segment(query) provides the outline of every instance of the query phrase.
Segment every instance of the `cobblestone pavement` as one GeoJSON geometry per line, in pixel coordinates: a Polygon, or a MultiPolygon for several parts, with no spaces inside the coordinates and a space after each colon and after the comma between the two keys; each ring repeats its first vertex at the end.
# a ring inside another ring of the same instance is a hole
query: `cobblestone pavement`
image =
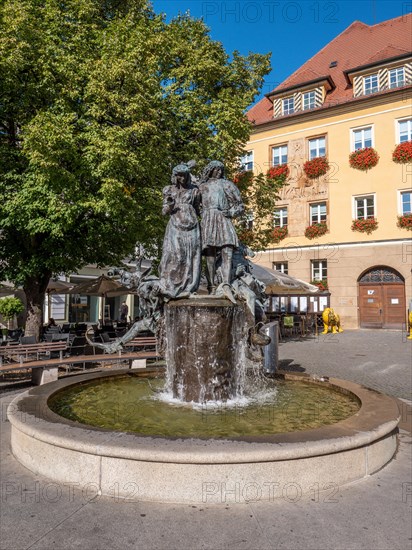
{"type": "Polygon", "coordinates": [[[315,374],[350,380],[395,397],[408,400],[412,400],[412,340],[406,340],[407,334],[403,331],[377,330],[364,330],[347,330],[342,333],[303,337],[296,337],[282,341],[279,346],[279,368],[286,370],[315,374]]]}

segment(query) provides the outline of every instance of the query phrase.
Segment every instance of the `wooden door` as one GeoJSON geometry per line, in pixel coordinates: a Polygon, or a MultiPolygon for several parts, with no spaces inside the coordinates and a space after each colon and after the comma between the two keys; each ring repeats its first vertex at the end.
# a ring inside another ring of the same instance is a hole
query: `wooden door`
{"type": "Polygon", "coordinates": [[[404,328],[406,320],[405,313],[405,299],[404,284],[386,283],[371,283],[373,284],[359,285],[360,328],[387,328],[400,329],[404,328]]]}
{"type": "Polygon", "coordinates": [[[383,328],[383,314],[382,291],[382,284],[373,284],[361,285],[359,287],[359,296],[360,318],[360,328],[383,328]]]}
{"type": "Polygon", "coordinates": [[[383,328],[393,328],[400,329],[405,327],[406,319],[406,315],[405,310],[406,310],[404,286],[403,284],[383,284],[382,288],[383,292],[383,328]]]}

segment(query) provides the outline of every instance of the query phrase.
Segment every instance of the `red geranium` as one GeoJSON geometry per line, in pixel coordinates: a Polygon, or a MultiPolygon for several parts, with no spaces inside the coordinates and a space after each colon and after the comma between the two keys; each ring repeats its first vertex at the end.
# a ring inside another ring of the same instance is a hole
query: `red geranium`
{"type": "Polygon", "coordinates": [[[315,280],[311,281],[311,284],[318,287],[320,291],[324,291],[328,290],[328,284],[327,279],[324,279],[320,280],[315,280]]]}
{"type": "Polygon", "coordinates": [[[366,171],[375,166],[376,166],[379,160],[379,156],[375,149],[371,147],[367,147],[365,148],[356,150],[350,154],[349,158],[349,162],[351,167],[359,170],[366,171]]]}
{"type": "Polygon", "coordinates": [[[407,214],[398,217],[398,224],[397,222],[398,227],[407,229],[408,230],[412,230],[412,212],[411,214],[407,214]]]}
{"type": "Polygon", "coordinates": [[[368,218],[364,219],[361,219],[353,220],[351,229],[354,231],[360,232],[364,232],[368,234],[372,233],[372,231],[376,230],[378,226],[378,221],[374,218],[368,218]]]}
{"type": "Polygon", "coordinates": [[[395,149],[392,156],[393,161],[397,163],[407,163],[412,161],[412,141],[406,141],[399,144],[395,149]]]}
{"type": "Polygon", "coordinates": [[[288,235],[288,230],[287,226],[282,226],[284,227],[275,227],[273,231],[273,242],[278,243],[282,240],[288,235]]]}
{"type": "Polygon", "coordinates": [[[327,173],[329,169],[329,164],[327,159],[323,156],[324,157],[316,157],[304,163],[303,169],[306,174],[308,178],[313,179],[317,178],[327,173]]]}
{"type": "Polygon", "coordinates": [[[310,239],[311,239],[324,235],[327,231],[327,224],[324,222],[319,222],[321,223],[316,223],[311,225],[307,227],[305,231],[305,236],[310,239]]]}
{"type": "Polygon", "coordinates": [[[289,174],[289,168],[287,164],[282,164],[284,165],[279,165],[271,167],[267,172],[267,178],[270,179],[283,183],[285,182],[289,174]]]}

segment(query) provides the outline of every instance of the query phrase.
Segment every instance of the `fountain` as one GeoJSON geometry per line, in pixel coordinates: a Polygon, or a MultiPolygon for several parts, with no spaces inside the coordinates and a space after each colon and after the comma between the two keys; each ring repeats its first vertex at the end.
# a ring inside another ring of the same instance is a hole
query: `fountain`
{"type": "Polygon", "coordinates": [[[12,449],[15,456],[28,469],[58,482],[93,487],[98,494],[136,500],[171,502],[216,503],[230,501],[271,500],[292,486],[299,494],[352,482],[376,472],[391,459],[396,449],[398,409],[394,399],[349,382],[283,374],[278,389],[272,378],[263,383],[265,404],[258,390],[253,409],[246,387],[249,381],[245,365],[256,366],[262,359],[262,348],[271,341],[261,328],[265,320],[263,308],[264,286],[252,275],[244,247],[238,241],[230,218],[242,214],[243,206],[236,186],[223,177],[223,164],[213,161],[206,168],[198,186],[193,183],[188,165],[179,165],[172,173],[172,185],[165,188],[163,196],[163,213],[170,216],[165,238],[159,278],[139,272],[135,281],[146,317],[115,343],[99,345],[111,351],[119,349],[140,330],[155,327],[167,342],[167,369],[165,391],[158,387],[161,369],[153,368],[138,372],[125,371],[86,374],[33,388],[19,395],[9,406],[8,415],[12,428],[12,449]],[[282,390],[293,395],[279,414],[292,417],[290,403],[299,409],[289,426],[274,423],[274,403],[283,399],[282,390]],[[224,429],[199,429],[199,423],[215,420],[222,411],[235,419],[224,429]],[[346,402],[341,416],[321,415],[316,407],[325,396],[327,408],[335,401],[346,402]],[[208,294],[199,294],[201,255],[205,256],[208,294]],[[303,422],[303,411],[309,408],[310,415],[322,417],[317,424],[303,422]],[[126,399],[124,391],[141,392],[142,383],[150,392],[126,399]],[[262,428],[257,429],[257,412],[266,417],[262,428]],[[77,398],[83,405],[83,410],[70,406],[77,398]],[[245,410],[251,417],[245,423],[245,410]]]}

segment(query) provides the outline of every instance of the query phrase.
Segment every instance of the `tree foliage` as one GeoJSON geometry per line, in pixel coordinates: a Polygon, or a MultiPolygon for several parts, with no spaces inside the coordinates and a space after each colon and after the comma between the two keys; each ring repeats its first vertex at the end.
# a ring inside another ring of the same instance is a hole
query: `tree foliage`
{"type": "Polygon", "coordinates": [[[235,52],[230,59],[219,42],[212,41],[203,21],[181,16],[169,23],[143,0],[5,0],[0,7],[0,166],[0,278],[22,284],[28,296],[29,311],[38,316],[47,282],[52,274],[74,272],[86,264],[111,265],[118,263],[139,242],[149,248],[159,244],[164,226],[160,216],[161,190],[169,182],[171,166],[194,157],[202,165],[212,158],[224,159],[229,168],[234,165],[249,135],[249,125],[244,114],[246,108],[253,100],[269,68],[268,56],[254,54],[244,57],[235,52]]]}

